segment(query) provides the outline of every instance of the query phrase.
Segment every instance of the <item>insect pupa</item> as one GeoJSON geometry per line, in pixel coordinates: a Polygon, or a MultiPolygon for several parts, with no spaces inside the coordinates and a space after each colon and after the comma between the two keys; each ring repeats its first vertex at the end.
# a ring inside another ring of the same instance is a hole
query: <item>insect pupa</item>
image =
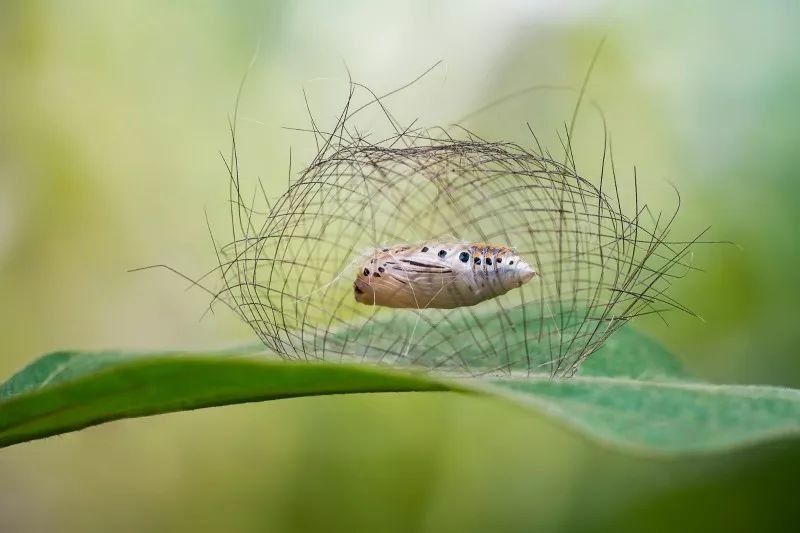
{"type": "Polygon", "coordinates": [[[669,237],[677,211],[666,215],[652,211],[639,197],[635,173],[632,189],[620,186],[606,136],[603,140],[603,157],[595,175],[588,179],[577,170],[571,146],[572,128],[567,129],[561,156],[544,149],[532,130],[528,145],[483,139],[463,127],[423,128],[413,122],[402,123],[387,110],[384,98],[351,81],[347,102],[333,126],[323,130],[312,115],[310,132],[319,150],[279,197],[271,199],[260,185],[248,196],[239,174],[235,121],[232,129],[234,150],[226,160],[230,191],[230,243],[216,248],[218,288],[199,284],[249,325],[268,351],[286,359],[329,362],[358,361],[414,367],[464,376],[538,374],[570,377],[615,331],[635,317],[675,310],[692,313],[667,294],[672,283],[693,268],[686,260],[699,236],[688,240],[669,237]],[[356,114],[375,109],[392,132],[382,138],[363,134],[354,124],[356,114]]]}
{"type": "Polygon", "coordinates": [[[356,279],[353,286],[355,300],[363,304],[399,308],[428,309],[452,309],[458,307],[475,305],[485,300],[499,296],[530,281],[536,274],[534,268],[508,247],[476,243],[436,241],[412,245],[401,245],[375,250],[357,268],[356,279]]]}

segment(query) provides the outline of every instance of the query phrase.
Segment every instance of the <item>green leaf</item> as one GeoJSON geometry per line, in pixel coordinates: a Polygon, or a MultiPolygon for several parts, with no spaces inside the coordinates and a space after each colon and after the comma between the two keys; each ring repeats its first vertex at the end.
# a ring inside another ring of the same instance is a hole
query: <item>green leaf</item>
{"type": "MultiPolygon", "coordinates": [[[[434,319],[418,320],[416,314],[399,314],[373,315],[368,321],[325,332],[313,339],[313,346],[324,346],[331,351],[351,354],[360,360],[382,359],[385,353],[392,353],[412,339],[408,346],[408,359],[417,361],[420,366],[439,368],[438,363],[443,359],[447,359],[452,367],[459,367],[459,361],[474,370],[482,369],[507,368],[514,372],[527,372],[528,368],[537,369],[543,374],[549,374],[551,361],[559,356],[559,347],[551,345],[553,338],[548,338],[541,342],[528,342],[529,328],[525,327],[526,318],[522,309],[518,308],[506,313],[486,312],[474,312],[451,323],[434,319]],[[505,358],[507,351],[522,352],[513,362],[505,358]],[[499,351],[487,349],[487,344],[502,344],[499,351]],[[464,334],[472,328],[476,335],[464,334]]],[[[630,327],[621,327],[602,344],[583,365],[580,370],[581,375],[613,376],[643,379],[690,379],[680,362],[656,342],[630,327]]],[[[595,322],[583,320],[588,312],[571,308],[564,313],[563,319],[549,319],[554,324],[558,324],[567,339],[574,336],[585,340],[602,336],[602,329],[595,333],[595,322]]],[[[581,342],[569,343],[573,357],[582,347],[581,342]]]]}
{"type": "Polygon", "coordinates": [[[623,327],[605,341],[603,345],[589,357],[579,370],[579,376],[622,377],[644,380],[679,380],[688,381],[692,380],[679,360],[675,357],[656,341],[631,327],[623,327]]]}
{"type": "Polygon", "coordinates": [[[511,391],[519,402],[542,411],[601,442],[650,453],[689,453],[721,451],[769,440],[800,434],[800,391],[775,387],[755,386],[717,385],[694,382],[662,382],[635,380],[623,378],[577,377],[568,380],[554,381],[537,378],[525,381],[495,383],[504,392],[511,391]]]}
{"type": "Polygon", "coordinates": [[[262,354],[229,352],[208,354],[174,353],[56,352],[38,359],[0,386],[0,447],[70,431],[116,419],[230,404],[304,396],[374,392],[446,391],[494,396],[517,407],[540,413],[596,441],[616,448],[650,454],[671,454],[718,451],[800,433],[800,391],[770,387],[712,385],[689,380],[677,362],[655,342],[629,329],[623,329],[587,361],[577,378],[557,380],[541,377],[497,380],[451,379],[369,365],[303,363],[278,360],[262,354]]]}

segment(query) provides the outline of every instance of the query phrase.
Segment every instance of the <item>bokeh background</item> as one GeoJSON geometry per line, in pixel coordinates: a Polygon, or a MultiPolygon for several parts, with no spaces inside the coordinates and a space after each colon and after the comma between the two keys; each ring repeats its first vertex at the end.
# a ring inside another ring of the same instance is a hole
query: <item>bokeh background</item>
{"type": "MultiPolygon", "coordinates": [[[[617,168],[630,178],[636,164],[641,196],[654,208],[672,209],[675,201],[669,182],[679,187],[684,202],[676,233],[688,236],[711,225],[709,237],[738,244],[697,247],[693,263],[702,269],[677,284],[674,295],[706,319],[668,315],[669,327],[655,320],[638,323],[669,346],[698,377],[715,382],[800,386],[799,263],[800,7],[796,2],[652,1],[534,2],[131,2],[14,0],[0,3],[0,376],[5,377],[44,351],[65,348],[215,348],[253,342],[253,336],[224,311],[200,320],[208,299],[166,272],[127,273],[132,267],[165,262],[193,275],[214,264],[203,210],[224,236],[226,177],[218,151],[229,148],[228,124],[238,84],[258,47],[240,110],[240,150],[245,174],[279,194],[288,177],[290,146],[295,171],[314,154],[313,138],[283,127],[308,127],[303,88],[319,120],[331,124],[346,95],[347,71],[380,94],[403,85],[440,59],[444,63],[389,103],[404,121],[446,125],[504,95],[537,84],[579,87],[600,38],[608,38],[589,84],[588,97],[602,106],[613,138],[617,168]]],[[[715,456],[671,460],[628,456],[594,445],[541,417],[509,410],[490,401],[436,393],[289,400],[123,421],[0,451],[0,531],[561,531],[796,530],[799,525],[800,451],[796,440],[715,456]]],[[[516,98],[470,119],[469,127],[490,138],[525,140],[526,120],[551,146],[574,106],[574,92],[541,90],[516,98]]],[[[579,119],[575,148],[585,174],[598,168],[602,136],[597,113],[587,104],[579,119]]]]}

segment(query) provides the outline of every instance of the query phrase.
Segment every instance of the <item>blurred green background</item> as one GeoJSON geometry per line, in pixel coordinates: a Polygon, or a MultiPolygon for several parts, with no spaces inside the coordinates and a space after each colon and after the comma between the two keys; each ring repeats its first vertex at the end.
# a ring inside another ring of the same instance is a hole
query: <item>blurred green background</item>
{"type": "MultiPolygon", "coordinates": [[[[216,348],[254,341],[247,330],[224,312],[199,320],[208,299],[166,272],[126,273],[129,268],[163,261],[195,275],[214,263],[204,218],[206,207],[215,226],[224,228],[226,181],[218,150],[228,148],[227,124],[237,87],[260,40],[260,51],[248,82],[241,111],[240,146],[244,172],[279,194],[287,179],[290,145],[296,170],[314,154],[313,138],[282,128],[308,125],[302,88],[322,122],[331,123],[346,96],[346,64],[355,79],[382,93],[402,85],[440,59],[445,63],[390,102],[403,121],[446,125],[504,94],[535,84],[579,86],[600,38],[608,40],[590,82],[589,97],[601,104],[612,134],[618,170],[637,166],[641,196],[654,207],[673,208],[672,181],[684,196],[678,228],[683,237],[712,225],[710,236],[740,245],[697,247],[693,263],[705,270],[680,281],[673,294],[706,320],[671,314],[669,328],[653,320],[639,323],[675,352],[696,375],[709,381],[800,386],[800,333],[796,316],[799,297],[800,110],[799,6],[797,2],[505,2],[193,2],[64,1],[0,2],[0,376],[5,377],[41,353],[59,348],[216,348]]],[[[599,448],[546,420],[484,400],[437,394],[404,394],[281,401],[129,420],[0,451],[0,531],[561,531],[799,530],[800,449],[796,440],[718,456],[677,459],[636,458],[599,448]]],[[[526,120],[548,141],[571,113],[574,94],[540,90],[474,117],[468,125],[485,137],[523,140],[526,120]]],[[[596,113],[585,106],[574,145],[585,174],[599,168],[600,130],[596,113]]]]}

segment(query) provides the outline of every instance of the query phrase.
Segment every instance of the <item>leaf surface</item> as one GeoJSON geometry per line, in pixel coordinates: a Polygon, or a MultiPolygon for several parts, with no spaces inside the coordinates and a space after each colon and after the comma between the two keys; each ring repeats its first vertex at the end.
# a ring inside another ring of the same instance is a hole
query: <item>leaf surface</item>
{"type": "Polygon", "coordinates": [[[654,341],[629,328],[622,329],[585,363],[577,377],[557,380],[538,376],[522,379],[457,379],[364,364],[333,364],[289,362],[250,352],[184,353],[57,352],[40,357],[0,386],[0,447],[72,431],[116,419],[247,402],[317,395],[388,392],[445,391],[495,396],[514,406],[539,413],[607,446],[647,454],[709,453],[800,433],[800,391],[773,387],[712,385],[689,379],[679,363],[654,341]]]}

